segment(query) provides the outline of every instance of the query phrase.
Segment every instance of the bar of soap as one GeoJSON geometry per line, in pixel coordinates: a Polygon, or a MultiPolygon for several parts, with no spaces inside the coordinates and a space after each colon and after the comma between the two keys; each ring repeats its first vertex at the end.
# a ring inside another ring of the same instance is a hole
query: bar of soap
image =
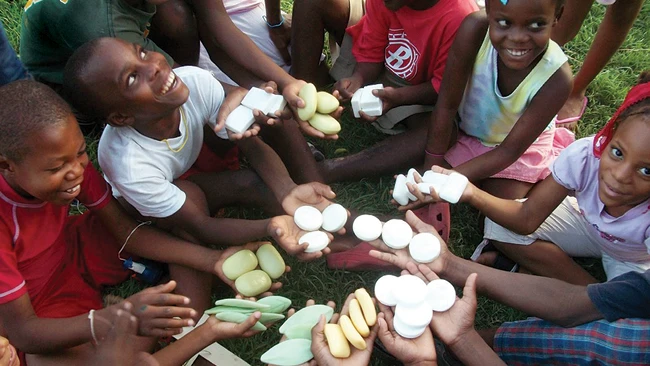
{"type": "Polygon", "coordinates": [[[468,184],[468,179],[464,175],[454,172],[449,175],[447,180],[440,190],[439,193],[440,198],[448,202],[453,204],[457,203],[460,199],[462,195],[468,184]]]}
{"type": "Polygon", "coordinates": [[[361,96],[363,92],[363,88],[359,88],[353,95],[351,101],[351,105],[353,112],[353,114],[355,118],[360,118],[360,104],[361,96]]]}
{"type": "Polygon", "coordinates": [[[381,236],[382,232],[382,224],[380,220],[374,216],[370,215],[359,215],[353,223],[353,231],[356,236],[361,240],[366,241],[371,241],[375,240],[381,236]]]}
{"type": "Polygon", "coordinates": [[[259,263],[260,268],[268,274],[272,279],[276,279],[283,275],[286,269],[286,265],[281,255],[273,245],[269,243],[263,245],[256,251],[256,255],[259,263]]]}
{"type": "Polygon", "coordinates": [[[271,288],[272,283],[271,279],[267,273],[261,270],[253,270],[242,275],[238,277],[235,281],[235,286],[238,292],[245,296],[250,297],[256,296],[263,293],[271,288]]]}
{"type": "Polygon", "coordinates": [[[383,84],[375,84],[373,85],[369,85],[363,88],[359,104],[360,111],[369,116],[381,116],[383,110],[383,105],[382,100],[373,94],[373,90],[383,89],[383,84]]]}
{"type": "Polygon", "coordinates": [[[283,96],[282,95],[272,94],[270,98],[267,116],[272,117],[276,117],[276,112],[281,111],[279,112],[283,111],[287,103],[283,96]]]}
{"type": "MultiPolygon", "coordinates": [[[[420,175],[419,174],[416,169],[411,168],[407,173],[406,178],[406,182],[415,185],[418,183],[415,180],[415,176],[416,174],[420,175]]],[[[407,192],[408,198],[412,201],[416,201],[417,197],[408,191],[408,186],[407,188],[407,192]]]]}
{"type": "Polygon", "coordinates": [[[345,225],[348,218],[347,211],[342,205],[338,204],[333,204],[324,209],[322,213],[323,219],[322,229],[331,232],[337,232],[342,229],[345,225]]]}
{"type": "Polygon", "coordinates": [[[403,275],[397,278],[395,287],[393,289],[393,293],[399,304],[404,304],[408,306],[417,305],[425,301],[427,290],[426,285],[423,280],[418,277],[411,275],[403,275]]]}
{"type": "Polygon", "coordinates": [[[431,171],[426,171],[421,180],[425,183],[428,183],[433,186],[436,192],[439,193],[442,188],[447,181],[450,176],[443,174],[431,171]]]}
{"type": "Polygon", "coordinates": [[[272,94],[267,92],[262,89],[256,87],[252,87],[241,102],[241,106],[242,105],[252,110],[256,109],[261,110],[263,114],[267,114],[269,111],[270,103],[272,94]]]}
{"type": "Polygon", "coordinates": [[[397,304],[397,300],[394,295],[393,291],[397,285],[397,281],[398,277],[391,275],[385,275],[380,278],[375,282],[374,292],[375,297],[378,301],[387,306],[394,306],[397,304]]]}
{"type": "Polygon", "coordinates": [[[426,300],[432,310],[438,312],[443,312],[448,310],[452,307],[456,300],[456,291],[452,284],[445,280],[441,279],[438,279],[431,282],[427,285],[427,293],[426,300]]]}
{"type": "Polygon", "coordinates": [[[258,260],[255,254],[251,250],[245,249],[237,252],[230,256],[223,262],[222,269],[225,276],[231,280],[235,280],[242,275],[255,269],[258,265],[258,260]]]}
{"type": "Polygon", "coordinates": [[[242,134],[254,123],[255,119],[253,114],[253,110],[243,105],[239,105],[227,116],[226,120],[225,127],[232,132],[238,134],[242,134]]]}
{"type": "Polygon", "coordinates": [[[323,215],[319,210],[314,207],[310,206],[302,206],[295,210],[294,217],[294,221],[299,228],[305,231],[316,231],[322,226],[323,222],[323,215]]]}
{"type": "Polygon", "coordinates": [[[396,219],[392,219],[383,224],[382,235],[382,241],[389,247],[393,249],[400,249],[404,248],[408,246],[413,236],[412,230],[409,224],[402,220],[396,219]]]}
{"type": "Polygon", "coordinates": [[[418,183],[417,186],[418,190],[422,193],[425,194],[430,195],[432,189],[437,192],[434,185],[429,183],[418,183]]]}
{"type": "Polygon", "coordinates": [[[311,253],[323,250],[330,244],[330,240],[326,233],[321,231],[312,231],[300,237],[298,241],[299,244],[308,243],[308,246],[304,253],[311,253]]]}
{"type": "Polygon", "coordinates": [[[414,306],[407,306],[403,304],[397,304],[395,310],[395,317],[399,317],[402,322],[407,325],[417,328],[423,327],[428,325],[431,321],[433,313],[430,304],[426,301],[424,301],[419,304],[414,306]]]}
{"type": "Polygon", "coordinates": [[[414,260],[420,263],[429,263],[436,259],[440,254],[441,249],[440,242],[436,236],[430,233],[419,233],[412,238],[409,245],[409,253],[414,260]]]}
{"type": "Polygon", "coordinates": [[[423,327],[414,327],[407,325],[397,317],[394,317],[393,321],[393,325],[395,330],[400,336],[404,338],[411,339],[417,338],[422,335],[425,331],[427,327],[426,325],[423,327]]]}
{"type": "Polygon", "coordinates": [[[409,203],[409,194],[408,189],[406,185],[406,178],[403,174],[399,174],[396,178],[395,184],[393,190],[393,197],[397,203],[403,206],[409,203]]]}

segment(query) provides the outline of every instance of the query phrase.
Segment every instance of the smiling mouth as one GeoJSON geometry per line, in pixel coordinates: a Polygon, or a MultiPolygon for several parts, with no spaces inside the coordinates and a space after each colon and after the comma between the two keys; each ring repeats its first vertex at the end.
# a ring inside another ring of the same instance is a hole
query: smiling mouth
{"type": "Polygon", "coordinates": [[[507,52],[512,56],[516,57],[520,57],[525,55],[531,51],[530,49],[523,50],[513,49],[506,49],[507,52]]]}
{"type": "Polygon", "coordinates": [[[65,190],[66,193],[71,194],[72,194],[76,192],[80,189],[80,184],[77,185],[69,189],[65,190]]]}
{"type": "Polygon", "coordinates": [[[175,85],[176,81],[176,76],[174,72],[170,72],[166,81],[161,91],[161,95],[164,95],[175,85]]]}

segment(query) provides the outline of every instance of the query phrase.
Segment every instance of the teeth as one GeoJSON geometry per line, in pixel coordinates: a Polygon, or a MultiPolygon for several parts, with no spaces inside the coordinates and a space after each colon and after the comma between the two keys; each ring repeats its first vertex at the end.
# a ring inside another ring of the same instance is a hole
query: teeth
{"type": "Polygon", "coordinates": [[[162,95],[166,94],[174,82],[176,77],[174,73],[172,72],[171,71],[166,82],[162,89],[161,94],[162,95]]]}
{"type": "Polygon", "coordinates": [[[73,193],[80,189],[80,185],[77,185],[71,188],[66,190],[67,193],[73,193]]]}
{"type": "Polygon", "coordinates": [[[507,52],[514,56],[519,57],[517,56],[522,56],[528,53],[530,51],[528,50],[523,50],[507,49],[507,52]]]}

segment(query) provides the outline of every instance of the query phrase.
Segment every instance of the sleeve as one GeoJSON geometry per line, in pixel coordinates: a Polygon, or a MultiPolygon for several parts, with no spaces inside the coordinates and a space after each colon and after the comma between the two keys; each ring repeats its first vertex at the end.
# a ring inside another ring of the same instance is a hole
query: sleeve
{"type": "Polygon", "coordinates": [[[588,294],[593,303],[604,316],[606,320],[613,321],[624,318],[637,318],[650,319],[650,270],[643,273],[633,272],[629,272],[604,283],[588,285],[588,294]]]}
{"type": "Polygon", "coordinates": [[[353,40],[352,52],[357,62],[378,63],[383,63],[385,58],[384,51],[388,43],[388,33],[390,22],[388,11],[383,4],[382,0],[367,0],[366,13],[357,24],[347,28],[346,32],[352,36],[353,40]]]}
{"type": "Polygon", "coordinates": [[[18,268],[16,253],[13,248],[13,242],[11,234],[4,223],[0,223],[0,305],[14,300],[27,293],[26,283],[18,268]]]}
{"type": "MultiPolygon", "coordinates": [[[[459,7],[451,9],[447,14],[449,20],[445,22],[438,33],[434,35],[434,39],[438,39],[439,41],[437,49],[430,61],[427,71],[427,76],[436,92],[439,92],[440,87],[447,61],[449,52],[451,48],[457,32],[464,18],[465,11],[459,7]]],[[[443,18],[438,21],[443,23],[443,18]]]]}
{"type": "MultiPolygon", "coordinates": [[[[206,122],[213,130],[216,126],[217,116],[223,102],[226,96],[225,91],[220,81],[214,78],[210,72],[198,69],[200,70],[201,77],[193,78],[198,83],[199,87],[193,90],[200,90],[198,108],[202,109],[202,114],[208,116],[206,122]]],[[[215,133],[216,135],[223,139],[229,139],[225,128],[223,128],[215,133]]]]}
{"type": "Polygon", "coordinates": [[[551,166],[551,172],[557,183],[572,191],[581,191],[586,187],[591,175],[589,171],[587,162],[592,153],[592,149],[593,137],[577,140],[562,151],[558,157],[551,166]]]}
{"type": "Polygon", "coordinates": [[[91,210],[96,209],[100,209],[110,202],[110,188],[108,184],[91,163],[89,163],[84,172],[84,179],[81,185],[81,191],[78,200],[91,210]]]}

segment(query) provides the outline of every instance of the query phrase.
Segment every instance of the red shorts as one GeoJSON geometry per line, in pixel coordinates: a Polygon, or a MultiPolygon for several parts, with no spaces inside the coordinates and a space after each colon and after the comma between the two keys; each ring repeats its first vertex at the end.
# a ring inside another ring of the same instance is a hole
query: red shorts
{"type": "Polygon", "coordinates": [[[214,152],[204,143],[201,148],[199,155],[197,159],[190,169],[180,176],[179,179],[184,180],[197,173],[219,172],[227,170],[239,170],[240,166],[239,161],[239,155],[237,146],[234,146],[230,149],[222,156],[220,156],[214,152]]]}
{"type": "Polygon", "coordinates": [[[33,308],[37,316],[45,318],[63,318],[76,316],[87,312],[92,309],[99,309],[103,307],[101,290],[103,286],[109,286],[118,284],[128,279],[130,272],[124,268],[117,255],[120,247],[112,235],[104,226],[96,215],[89,212],[83,215],[71,216],[67,218],[64,230],[58,240],[65,241],[66,253],[62,263],[55,269],[47,283],[34,297],[30,296],[33,308]]]}

